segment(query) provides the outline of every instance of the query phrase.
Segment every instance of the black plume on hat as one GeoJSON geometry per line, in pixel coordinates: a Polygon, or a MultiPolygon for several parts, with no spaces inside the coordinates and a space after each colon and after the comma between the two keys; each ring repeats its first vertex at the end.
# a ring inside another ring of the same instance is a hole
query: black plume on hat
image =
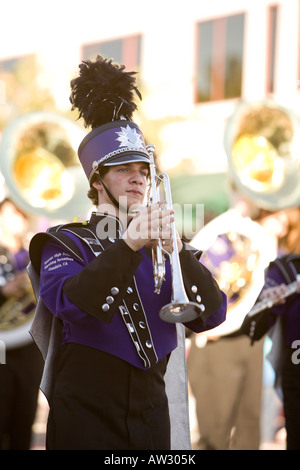
{"type": "Polygon", "coordinates": [[[113,64],[111,59],[108,60],[98,55],[94,61],[88,60],[82,62],[79,66],[80,71],[79,76],[71,81],[71,90],[70,101],[72,105],[72,110],[77,108],[79,112],[79,118],[83,118],[85,126],[94,129],[111,121],[124,119],[131,120],[133,112],[138,108],[134,101],[135,95],[142,99],[141,95],[136,86],[135,72],[124,72],[125,65],[113,64]]]}

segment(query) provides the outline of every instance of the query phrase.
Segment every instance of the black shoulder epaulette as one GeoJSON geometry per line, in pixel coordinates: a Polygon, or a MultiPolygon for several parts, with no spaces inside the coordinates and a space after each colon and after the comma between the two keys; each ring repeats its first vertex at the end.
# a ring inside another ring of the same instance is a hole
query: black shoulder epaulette
{"type": "Polygon", "coordinates": [[[79,260],[83,261],[81,253],[78,247],[74,241],[62,231],[66,228],[79,229],[85,226],[81,223],[69,223],[71,224],[59,225],[55,226],[48,229],[47,232],[42,232],[35,235],[32,239],[30,243],[29,250],[30,259],[33,266],[37,273],[40,271],[41,257],[42,250],[45,243],[52,240],[57,241],[65,250],[69,252],[79,260]]]}
{"type": "Polygon", "coordinates": [[[270,263],[270,268],[272,265],[276,265],[282,274],[288,284],[289,283],[295,281],[297,273],[300,273],[300,255],[294,254],[289,254],[278,257],[277,259],[270,263]]]}

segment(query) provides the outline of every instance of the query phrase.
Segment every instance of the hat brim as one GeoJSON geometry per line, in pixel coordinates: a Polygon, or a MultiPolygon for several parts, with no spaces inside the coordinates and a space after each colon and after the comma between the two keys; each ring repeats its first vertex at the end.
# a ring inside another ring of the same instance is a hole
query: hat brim
{"type": "Polygon", "coordinates": [[[150,163],[148,158],[146,156],[140,155],[118,155],[120,156],[116,156],[101,164],[101,166],[112,166],[116,165],[132,163],[139,162],[144,162],[148,164],[150,163]]]}

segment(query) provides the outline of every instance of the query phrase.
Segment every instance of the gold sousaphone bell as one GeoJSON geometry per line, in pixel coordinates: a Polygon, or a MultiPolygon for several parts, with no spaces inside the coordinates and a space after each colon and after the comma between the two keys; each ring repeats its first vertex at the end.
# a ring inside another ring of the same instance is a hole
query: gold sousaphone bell
{"type": "Polygon", "coordinates": [[[300,146],[300,123],[296,115],[289,110],[282,108],[272,101],[255,102],[251,103],[242,101],[237,107],[227,124],[224,137],[224,143],[228,161],[229,173],[233,183],[241,193],[258,207],[266,210],[273,211],[294,207],[300,204],[299,164],[300,160],[299,150],[300,146]]]}
{"type": "Polygon", "coordinates": [[[0,170],[3,176],[9,195],[14,202],[28,214],[39,215],[53,219],[69,219],[74,216],[84,214],[87,210],[87,203],[81,195],[88,191],[88,185],[82,173],[77,154],[78,147],[85,134],[83,130],[76,124],[59,114],[41,111],[29,113],[21,116],[16,119],[3,130],[0,143],[0,170]]]}

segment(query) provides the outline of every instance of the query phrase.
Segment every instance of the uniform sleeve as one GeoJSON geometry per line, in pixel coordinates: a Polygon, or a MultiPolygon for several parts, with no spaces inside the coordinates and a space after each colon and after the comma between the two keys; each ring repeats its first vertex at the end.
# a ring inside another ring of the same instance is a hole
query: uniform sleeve
{"type": "Polygon", "coordinates": [[[203,318],[204,318],[205,325],[203,328],[203,321],[197,320],[192,321],[185,324],[186,327],[196,332],[199,332],[216,327],[226,319],[227,303],[226,295],[220,290],[217,283],[210,272],[198,259],[190,249],[183,249],[180,254],[180,259],[184,283],[188,299],[194,302],[201,302],[205,307],[203,318]]]}
{"type": "Polygon", "coordinates": [[[72,321],[85,315],[90,314],[104,322],[110,322],[117,308],[123,297],[128,284],[141,260],[142,256],[129,248],[123,240],[119,240],[109,248],[90,261],[85,253],[85,263],[81,262],[71,255],[63,251],[61,247],[55,242],[47,242],[43,250],[41,268],[41,287],[40,294],[45,304],[52,313],[63,320],[72,316],[72,321]],[[113,307],[106,310],[103,305],[113,303],[113,307]]]}
{"type": "MultiPolygon", "coordinates": [[[[248,315],[251,311],[247,313],[239,330],[241,334],[245,334],[251,338],[251,344],[261,339],[274,324],[276,317],[284,314],[286,307],[286,303],[279,304],[270,308],[266,307],[265,309],[254,314],[248,315]]],[[[267,271],[264,285],[256,301],[258,304],[261,300],[260,296],[264,290],[275,287],[285,282],[284,277],[274,263],[267,271]]]]}

